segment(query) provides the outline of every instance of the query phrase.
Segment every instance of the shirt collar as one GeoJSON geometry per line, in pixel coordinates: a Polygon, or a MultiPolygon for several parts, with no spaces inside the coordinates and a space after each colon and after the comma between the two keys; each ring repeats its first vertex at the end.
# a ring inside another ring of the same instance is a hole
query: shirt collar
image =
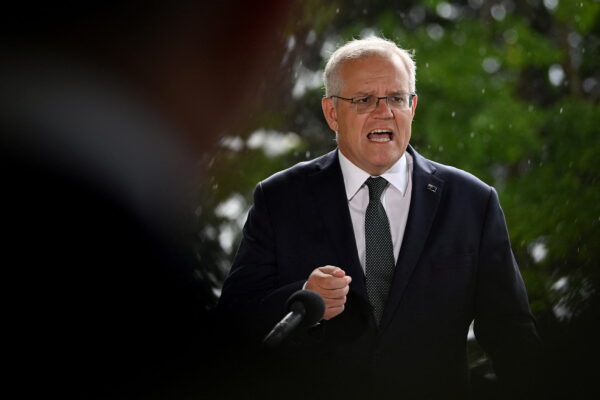
{"type": "MultiPolygon", "coordinates": [[[[365,182],[371,175],[358,167],[342,154],[338,148],[339,159],[345,186],[347,199],[350,201],[356,194],[365,182]]],[[[411,156],[405,151],[403,156],[388,170],[381,176],[397,189],[404,196],[408,182],[408,163],[413,160],[407,160],[411,156]]]]}

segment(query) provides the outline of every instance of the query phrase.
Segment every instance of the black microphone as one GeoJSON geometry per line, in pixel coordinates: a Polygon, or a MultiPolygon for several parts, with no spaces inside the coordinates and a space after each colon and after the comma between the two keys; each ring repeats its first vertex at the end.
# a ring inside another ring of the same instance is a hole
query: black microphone
{"type": "Polygon", "coordinates": [[[316,292],[309,290],[299,290],[291,295],[286,302],[286,309],[290,312],[279,322],[278,322],[268,335],[264,338],[263,344],[269,347],[274,347],[280,344],[292,331],[298,327],[308,327],[314,325],[322,319],[325,312],[325,304],[321,296],[316,292]]]}

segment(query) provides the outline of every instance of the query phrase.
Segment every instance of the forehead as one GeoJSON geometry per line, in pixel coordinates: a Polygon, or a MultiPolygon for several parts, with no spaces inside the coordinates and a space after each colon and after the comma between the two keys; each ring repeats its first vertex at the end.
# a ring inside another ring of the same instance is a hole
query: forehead
{"type": "Polygon", "coordinates": [[[395,54],[388,56],[374,55],[354,60],[350,60],[341,65],[340,72],[340,76],[344,92],[368,92],[380,89],[386,91],[403,91],[407,92],[409,87],[409,77],[407,68],[400,57],[395,54]]]}

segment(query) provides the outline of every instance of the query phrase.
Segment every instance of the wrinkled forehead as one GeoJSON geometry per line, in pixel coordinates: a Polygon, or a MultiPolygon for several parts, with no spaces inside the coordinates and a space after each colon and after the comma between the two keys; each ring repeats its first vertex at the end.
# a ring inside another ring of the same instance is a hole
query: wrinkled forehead
{"type": "Polygon", "coordinates": [[[388,86],[387,90],[409,92],[409,71],[407,66],[400,56],[393,53],[388,54],[381,54],[367,55],[359,58],[346,60],[340,65],[339,72],[339,76],[342,89],[359,90],[366,90],[371,86],[384,84],[388,86]]]}

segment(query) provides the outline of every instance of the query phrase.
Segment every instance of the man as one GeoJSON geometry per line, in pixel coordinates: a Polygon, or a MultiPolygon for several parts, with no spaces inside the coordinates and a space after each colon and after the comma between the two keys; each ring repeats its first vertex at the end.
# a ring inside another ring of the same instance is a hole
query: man
{"type": "Polygon", "coordinates": [[[503,215],[495,190],[468,173],[424,159],[410,146],[411,124],[419,101],[415,93],[415,65],[409,53],[389,41],[377,37],[349,42],[331,55],[324,72],[326,95],[321,104],[329,127],[336,132],[338,149],[309,162],[301,163],[258,184],[254,194],[255,202],[244,229],[244,236],[221,297],[220,306],[234,321],[251,321],[257,336],[265,334],[283,315],[286,297],[303,287],[319,293],[327,304],[322,323],[291,339],[287,352],[308,362],[310,381],[316,393],[344,397],[465,398],[470,393],[465,339],[473,319],[476,338],[490,356],[499,379],[514,398],[526,388],[531,372],[531,363],[538,341],[523,282],[513,257],[503,215]]]}

